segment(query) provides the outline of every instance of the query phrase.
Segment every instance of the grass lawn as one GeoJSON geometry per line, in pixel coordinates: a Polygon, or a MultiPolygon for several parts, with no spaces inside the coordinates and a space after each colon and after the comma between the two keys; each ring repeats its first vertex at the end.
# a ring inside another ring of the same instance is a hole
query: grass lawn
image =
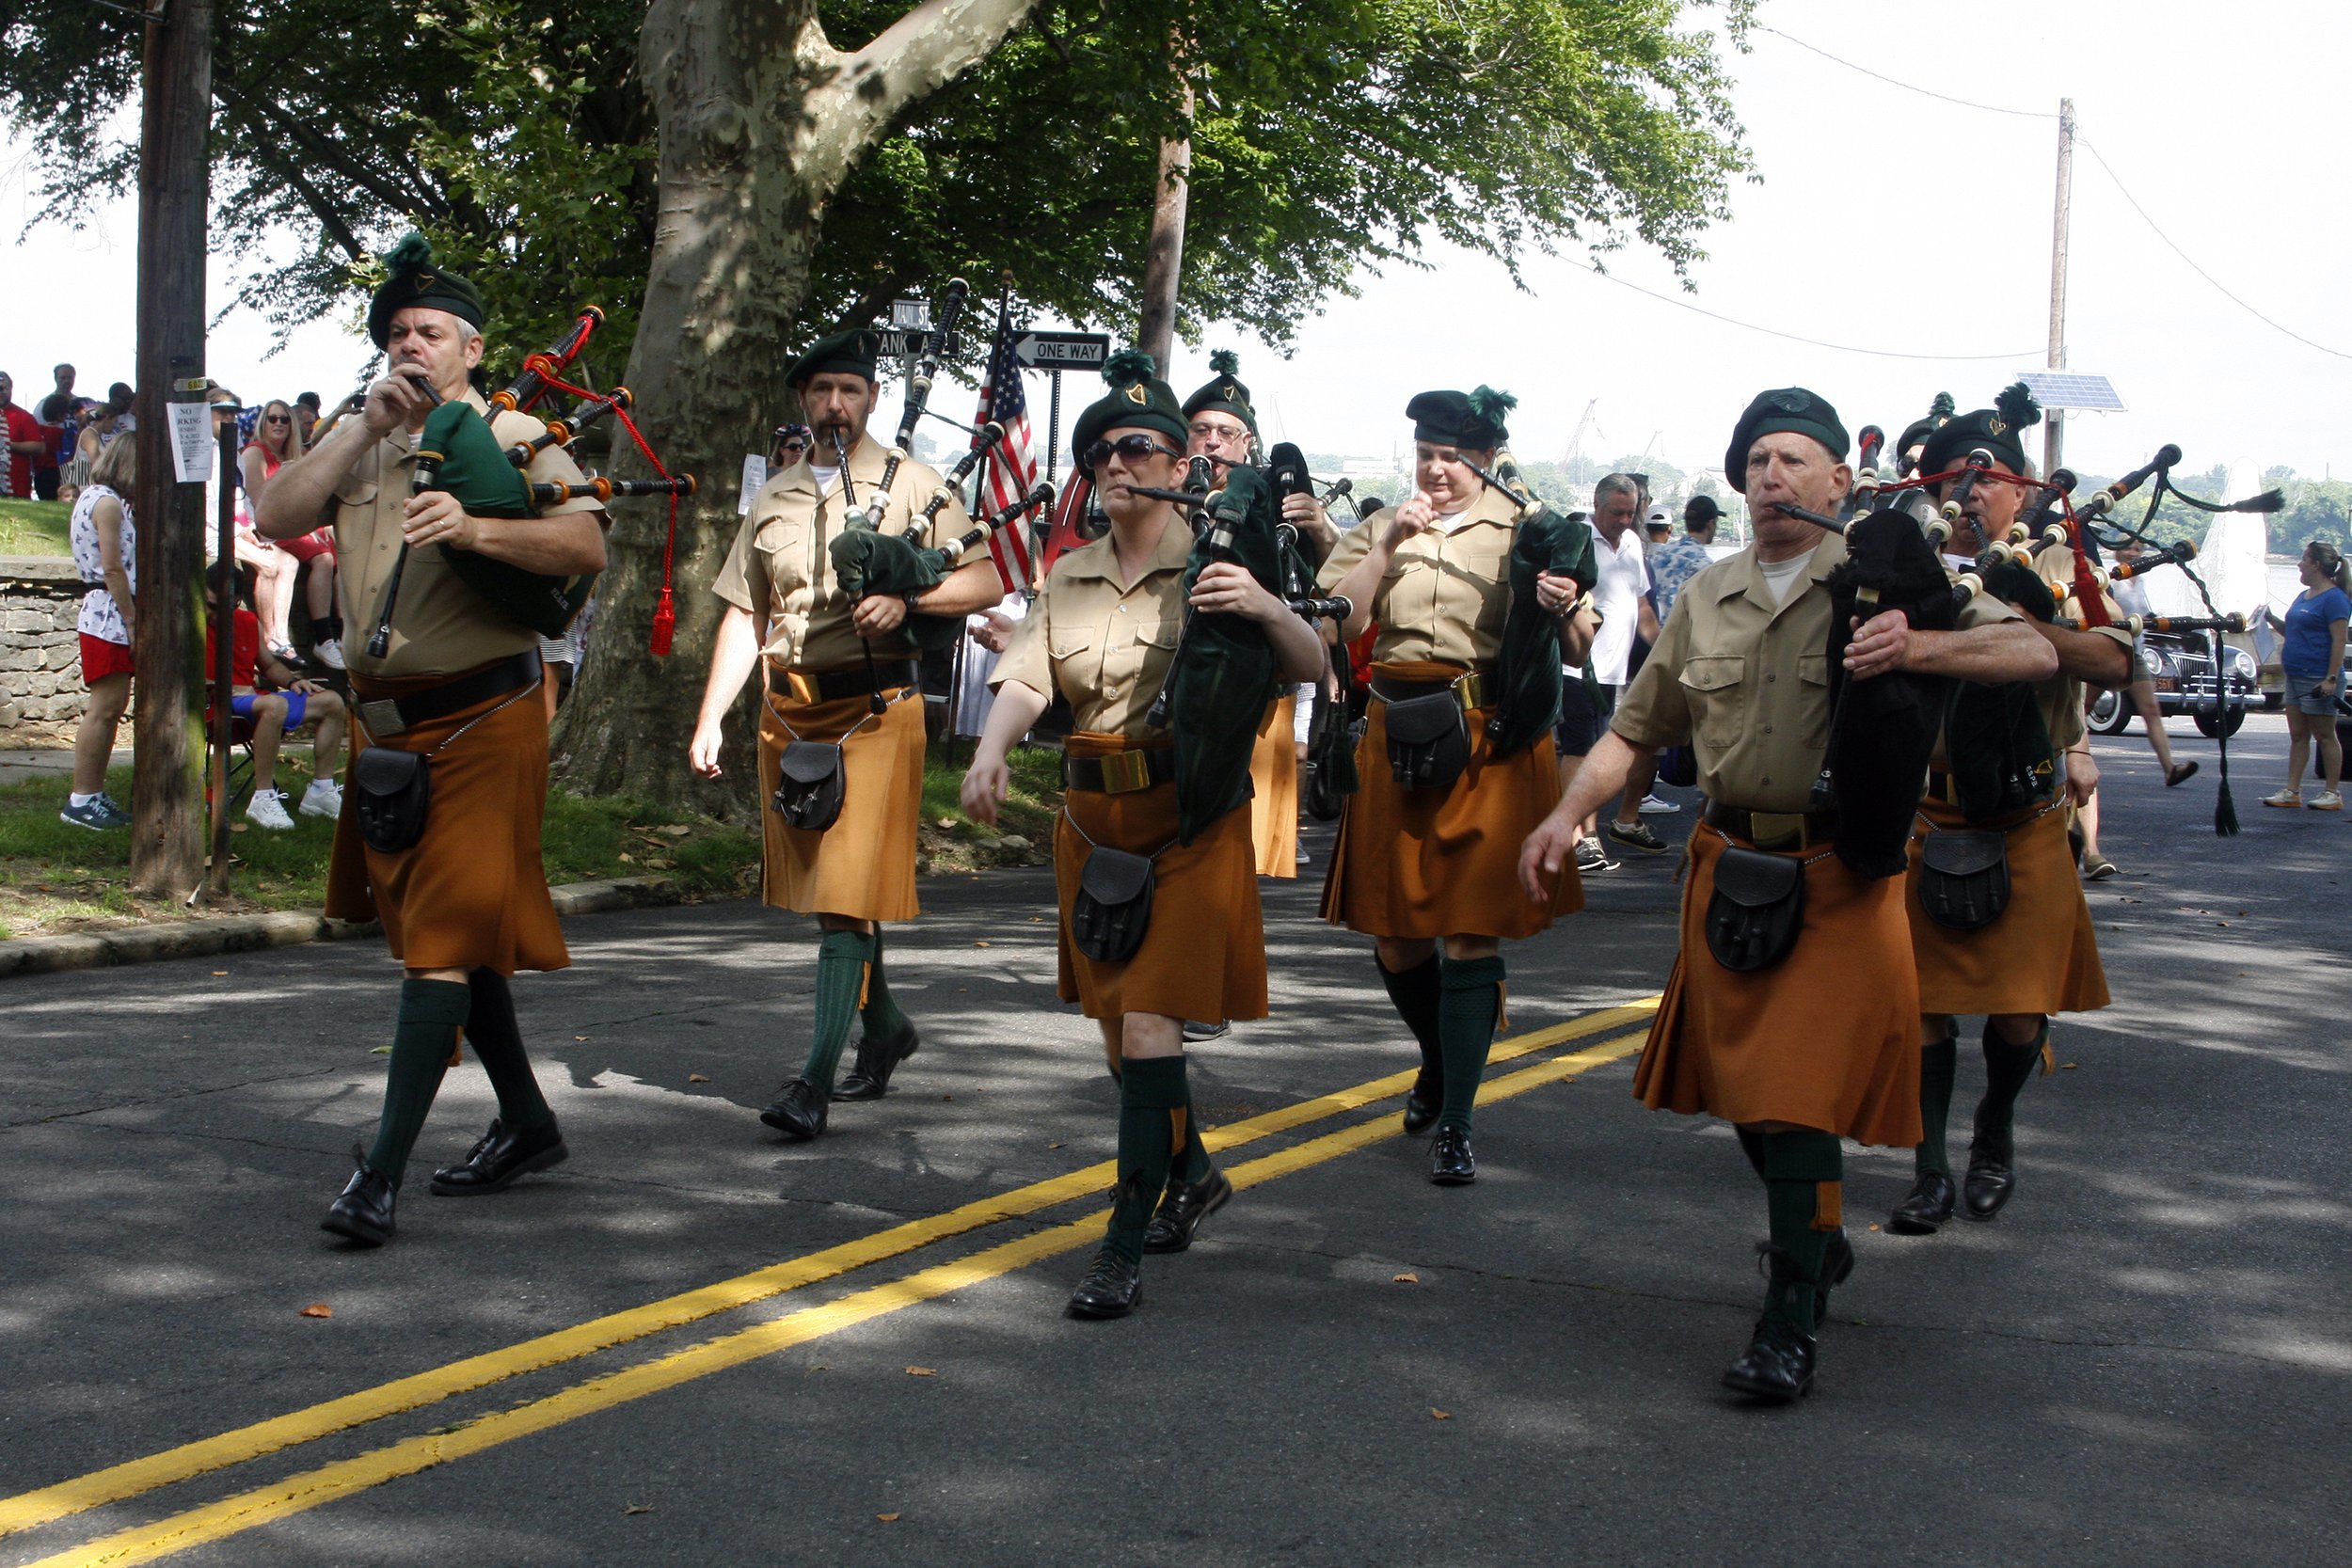
{"type": "Polygon", "coordinates": [[[69,529],[71,510],[65,503],[35,500],[0,499],[0,556],[70,556],[69,529]]]}
{"type": "MultiPolygon", "coordinates": [[[[268,832],[238,819],[232,827],[231,898],[191,911],[172,901],[134,898],[127,887],[129,834],[93,832],[59,820],[67,783],[61,776],[0,788],[0,940],[227,912],[319,909],[323,901],[333,832],[331,821],[296,816],[293,832],[268,832]]],[[[557,791],[549,797],[542,854],[549,883],[657,874],[676,879],[689,898],[745,895],[756,890],[760,849],[756,830],[612,799],[584,799],[557,791]]],[[[1050,854],[1052,822],[1059,804],[1058,752],[1037,748],[1015,752],[1013,786],[1000,829],[987,832],[961,816],[958,791],[969,753],[935,748],[926,771],[921,865],[930,872],[971,871],[996,864],[1042,863],[1050,854]]],[[[278,784],[295,802],[308,781],[306,751],[281,755],[278,784]]],[[[131,800],[130,768],[112,771],[106,786],[119,801],[131,800]]]]}

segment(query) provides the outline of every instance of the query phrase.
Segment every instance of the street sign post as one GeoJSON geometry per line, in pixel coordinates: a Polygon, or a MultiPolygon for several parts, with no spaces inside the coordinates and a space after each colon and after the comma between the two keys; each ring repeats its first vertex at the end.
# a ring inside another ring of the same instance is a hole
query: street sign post
{"type": "Polygon", "coordinates": [[[1022,334],[1013,344],[1016,358],[1024,367],[1054,371],[1099,369],[1108,358],[1111,340],[1105,335],[1071,332],[1032,331],[1022,334]]]}

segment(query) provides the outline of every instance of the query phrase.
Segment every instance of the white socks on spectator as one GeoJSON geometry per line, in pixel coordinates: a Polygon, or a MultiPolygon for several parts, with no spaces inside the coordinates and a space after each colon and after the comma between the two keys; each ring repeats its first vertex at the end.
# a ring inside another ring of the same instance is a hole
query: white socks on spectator
{"type": "Polygon", "coordinates": [[[77,808],[87,805],[99,799],[99,792],[90,793],[70,792],[70,805],[77,808]]]}

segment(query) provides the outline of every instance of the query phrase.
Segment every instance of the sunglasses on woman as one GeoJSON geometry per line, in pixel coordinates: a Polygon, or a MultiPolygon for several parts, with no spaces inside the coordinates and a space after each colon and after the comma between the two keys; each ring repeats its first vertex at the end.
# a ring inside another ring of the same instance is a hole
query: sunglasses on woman
{"type": "Polygon", "coordinates": [[[264,416],[263,422],[276,425],[291,425],[290,416],[280,415],[264,416]]]}
{"type": "Polygon", "coordinates": [[[1183,453],[1140,433],[1130,433],[1114,441],[1098,440],[1090,444],[1081,455],[1082,464],[1089,469],[1099,469],[1114,453],[1133,464],[1155,452],[1173,458],[1182,458],[1183,453]]]}

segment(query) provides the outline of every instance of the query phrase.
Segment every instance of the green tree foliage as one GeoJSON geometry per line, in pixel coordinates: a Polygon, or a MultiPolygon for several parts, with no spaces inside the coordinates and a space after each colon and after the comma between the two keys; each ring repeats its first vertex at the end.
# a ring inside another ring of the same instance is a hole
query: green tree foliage
{"type": "MultiPolygon", "coordinates": [[[[1118,330],[1134,322],[1158,141],[1188,132],[1194,151],[1182,320],[1237,320],[1278,346],[1363,265],[1408,264],[1440,240],[1518,265],[1526,255],[1575,245],[1602,254],[1637,240],[1684,264],[1747,164],[1710,39],[1678,27],[1677,0],[1045,0],[994,56],[918,105],[829,204],[816,275],[795,312],[799,338],[876,316],[893,296],[964,272],[989,296],[1003,277],[1033,309],[1118,330]],[[1196,117],[1184,119],[1179,74],[1196,88],[1196,117]]],[[[496,350],[518,358],[591,299],[612,313],[598,360],[626,352],[654,234],[653,120],[634,70],[643,3],[611,0],[257,0],[216,12],[215,247],[261,259],[272,231],[291,227],[302,246],[251,266],[240,296],[286,325],[352,309],[375,249],[411,225],[485,288],[496,350]]],[[[0,51],[0,114],[37,141],[42,201],[67,218],[135,182],[138,25],[84,0],[19,0],[0,51]]],[[[856,48],[905,12],[905,0],[829,0],[819,18],[836,47],[856,48]]],[[[1726,0],[1735,36],[1751,0],[1726,0]]]]}

